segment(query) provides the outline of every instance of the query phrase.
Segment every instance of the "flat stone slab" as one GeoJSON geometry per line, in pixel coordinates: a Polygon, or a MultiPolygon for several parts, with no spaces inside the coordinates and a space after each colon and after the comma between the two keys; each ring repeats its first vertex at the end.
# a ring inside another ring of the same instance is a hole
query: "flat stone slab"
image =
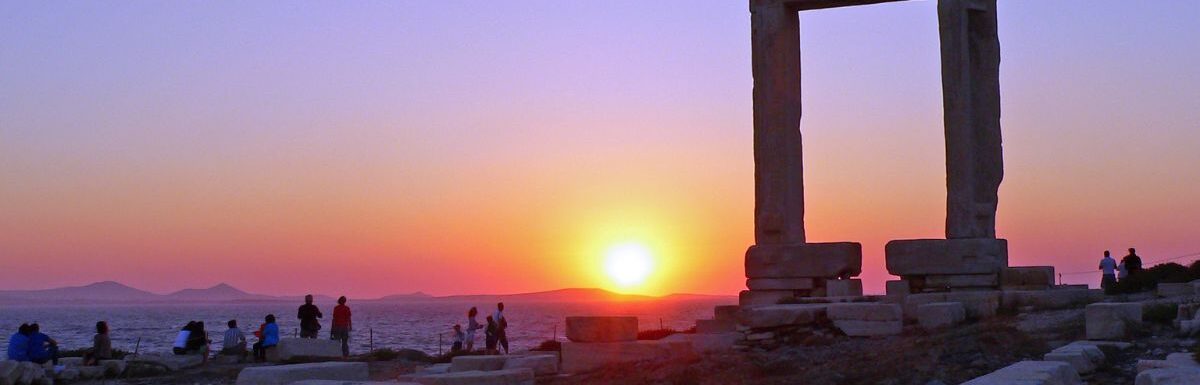
{"type": "Polygon", "coordinates": [[[1179,368],[1165,368],[1161,369],[1153,369],[1141,372],[1137,376],[1135,380],[1135,385],[1191,385],[1200,384],[1200,370],[1179,368]]]}
{"type": "Polygon", "coordinates": [[[994,287],[999,286],[999,281],[998,274],[967,274],[963,275],[929,275],[924,277],[924,288],[955,288],[978,287],[994,287]]]}
{"type": "Polygon", "coordinates": [[[816,279],[812,278],[750,278],[746,280],[747,288],[751,290],[813,290],[816,286],[816,279]]]}
{"type": "Polygon", "coordinates": [[[1093,372],[1104,363],[1105,356],[1098,346],[1090,345],[1067,345],[1053,350],[1043,356],[1043,361],[1059,361],[1068,363],[1075,369],[1078,374],[1085,374],[1093,372]]]}
{"type": "Polygon", "coordinates": [[[303,380],[330,380],[353,381],[369,381],[369,372],[367,362],[323,362],[302,364],[248,367],[239,372],[236,385],[284,385],[303,380]]]}
{"type": "Polygon", "coordinates": [[[1082,385],[1082,380],[1069,363],[1050,361],[1021,361],[988,374],[963,383],[962,385],[1082,385]]]}
{"type": "Polygon", "coordinates": [[[826,314],[829,319],[834,320],[884,321],[898,321],[902,320],[903,314],[901,306],[893,304],[865,302],[859,303],[832,303],[827,306],[826,314]]]}
{"type": "Polygon", "coordinates": [[[450,366],[447,372],[482,371],[493,371],[502,369],[508,357],[500,355],[474,355],[472,356],[459,356],[452,358],[450,366]]]}
{"type": "Polygon", "coordinates": [[[570,341],[579,342],[617,342],[636,341],[638,332],[638,318],[631,316],[592,316],[582,317],[572,316],[566,318],[566,336],[570,341]]]}
{"type": "Polygon", "coordinates": [[[1141,325],[1142,319],[1142,303],[1095,303],[1085,306],[1085,323],[1087,338],[1093,340],[1119,340],[1128,338],[1133,330],[1141,325]]]}
{"type": "Polygon", "coordinates": [[[904,297],[904,314],[906,319],[913,320],[919,320],[919,306],[932,303],[951,302],[962,303],[968,319],[981,319],[995,316],[1000,306],[1001,291],[979,291],[977,292],[956,292],[911,294],[904,297]]]}
{"type": "Polygon", "coordinates": [[[1055,270],[1053,266],[1021,266],[1017,267],[1006,267],[1000,271],[1000,283],[1002,287],[1030,287],[1047,288],[1055,285],[1055,270]]]}
{"type": "Polygon", "coordinates": [[[745,260],[745,271],[747,278],[847,278],[857,276],[862,272],[862,244],[850,242],[834,243],[774,244],[755,245],[748,249],[745,260]]]}
{"type": "Polygon", "coordinates": [[[1103,299],[1103,292],[1098,289],[1086,289],[1069,288],[1065,289],[1037,290],[1003,290],[1001,300],[1001,305],[1003,309],[1015,310],[1027,307],[1031,307],[1037,310],[1050,310],[1080,307],[1103,299]]]}
{"type": "Polygon", "coordinates": [[[528,368],[513,369],[492,371],[476,371],[456,372],[417,377],[412,380],[423,385],[535,385],[535,376],[533,370],[528,368]]]}
{"type": "Polygon", "coordinates": [[[903,327],[903,321],[898,319],[891,321],[873,321],[851,320],[834,320],[833,325],[848,336],[855,337],[870,337],[896,335],[901,334],[903,327]]]}
{"type": "Polygon", "coordinates": [[[526,368],[531,369],[535,376],[544,376],[557,374],[559,371],[559,360],[557,355],[549,354],[540,354],[538,355],[516,356],[509,357],[504,363],[502,370],[506,370],[526,368]]]}
{"type": "MultiPolygon", "coordinates": [[[[197,367],[203,364],[203,357],[199,355],[162,355],[145,354],[134,356],[127,356],[124,360],[130,363],[135,362],[156,365],[164,367],[169,371],[175,371],[197,367]]],[[[340,355],[340,344],[339,346],[339,357],[340,355]]]]}
{"type": "Polygon", "coordinates": [[[885,257],[888,272],[894,275],[903,276],[950,275],[973,274],[997,274],[1008,265],[1007,241],[1003,239],[979,238],[970,239],[936,239],[894,240],[887,243],[885,247],[885,257]]]}
{"type": "Polygon", "coordinates": [[[797,304],[793,305],[777,305],[743,308],[739,315],[741,325],[753,328],[765,328],[792,325],[806,325],[814,323],[825,316],[829,304],[797,304]]]}
{"type": "Polygon", "coordinates": [[[569,341],[562,343],[561,358],[561,371],[565,373],[579,373],[591,371],[615,364],[691,357],[693,354],[691,342],[685,341],[646,341],[603,343],[578,343],[569,341]]]}
{"type": "Polygon", "coordinates": [[[834,280],[826,280],[826,290],[825,297],[863,296],[862,280],[858,279],[838,279],[834,280]]]}
{"type": "Polygon", "coordinates": [[[313,339],[307,338],[281,338],[272,357],[278,362],[302,357],[323,358],[342,358],[341,344],[339,341],[317,338],[313,339]]]}
{"type": "Polygon", "coordinates": [[[937,302],[935,303],[922,304],[917,307],[917,316],[919,325],[926,330],[934,330],[954,326],[963,323],[966,318],[966,310],[962,303],[956,302],[937,302]]]}

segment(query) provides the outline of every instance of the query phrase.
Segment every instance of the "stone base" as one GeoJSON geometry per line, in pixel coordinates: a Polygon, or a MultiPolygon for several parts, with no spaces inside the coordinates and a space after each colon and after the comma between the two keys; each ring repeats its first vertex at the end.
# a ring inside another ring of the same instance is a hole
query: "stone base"
{"type": "MultiPolygon", "coordinates": [[[[124,360],[128,363],[142,363],[162,367],[169,371],[177,371],[190,368],[199,367],[203,362],[203,357],[200,355],[174,355],[166,354],[162,355],[146,354],[134,356],[127,356],[124,360]]],[[[340,358],[340,344],[338,353],[340,358]]]]}
{"type": "Polygon", "coordinates": [[[1051,266],[1029,266],[1025,267],[1008,267],[1001,270],[1000,275],[1000,284],[1002,288],[1018,288],[1022,290],[1047,289],[1055,285],[1055,269],[1051,266]]]}
{"type": "Polygon", "coordinates": [[[900,334],[903,327],[903,322],[901,306],[893,304],[862,302],[858,303],[841,303],[829,304],[826,312],[827,317],[831,320],[834,326],[848,336],[879,336],[900,334]]]}
{"type": "Polygon", "coordinates": [[[957,292],[912,294],[905,297],[904,302],[904,310],[905,318],[909,320],[919,320],[919,306],[927,304],[945,302],[955,302],[963,304],[968,319],[980,319],[994,317],[1000,307],[1001,291],[979,291],[977,292],[957,292]]]}
{"type": "Polygon", "coordinates": [[[589,343],[563,342],[561,351],[562,371],[566,373],[579,373],[591,371],[602,368],[609,365],[645,361],[691,357],[693,353],[691,343],[687,341],[636,341],[635,342],[589,343]]]}
{"type": "Polygon", "coordinates": [[[972,274],[997,274],[1008,265],[1007,241],[1002,239],[975,238],[973,239],[936,239],[896,240],[888,242],[885,248],[886,263],[888,272],[898,276],[957,275],[972,274]]]}
{"type": "Polygon", "coordinates": [[[1095,303],[1085,307],[1086,336],[1089,340],[1121,340],[1130,337],[1132,331],[1142,324],[1142,303],[1095,303]]]}
{"type": "Polygon", "coordinates": [[[1082,380],[1069,363],[1046,361],[1021,361],[988,374],[963,383],[962,385],[1012,385],[1016,384],[1025,385],[1082,385],[1082,380]]]}
{"type": "Polygon", "coordinates": [[[743,308],[739,315],[740,325],[751,328],[766,328],[784,326],[812,324],[825,317],[828,306],[827,304],[798,304],[794,305],[778,305],[743,308]]]}
{"type": "Polygon", "coordinates": [[[575,316],[566,318],[566,337],[572,342],[619,342],[636,341],[638,332],[638,317],[626,316],[594,316],[582,317],[575,316]]]}
{"type": "Polygon", "coordinates": [[[834,243],[768,244],[751,246],[746,253],[745,264],[745,271],[747,278],[849,278],[859,275],[862,270],[862,259],[861,244],[848,242],[834,243]]]}
{"type": "Polygon", "coordinates": [[[993,290],[999,286],[999,281],[998,274],[963,274],[961,275],[938,275],[916,276],[907,276],[903,278],[912,282],[912,287],[916,288],[916,291],[952,291],[955,289],[964,289],[975,288],[993,290]]]}
{"type": "Polygon", "coordinates": [[[325,362],[321,363],[315,363],[288,365],[247,367],[239,373],[236,385],[284,385],[303,380],[331,380],[354,381],[367,381],[369,376],[367,363],[361,362],[325,362]]]}

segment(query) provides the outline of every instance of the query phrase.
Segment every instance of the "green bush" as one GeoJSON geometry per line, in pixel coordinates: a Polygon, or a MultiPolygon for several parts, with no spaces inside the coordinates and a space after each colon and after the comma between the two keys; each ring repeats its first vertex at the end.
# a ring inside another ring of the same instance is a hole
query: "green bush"
{"type": "Polygon", "coordinates": [[[1146,306],[1143,310],[1143,321],[1151,323],[1165,324],[1169,325],[1175,320],[1178,310],[1178,304],[1154,304],[1146,306]]]}

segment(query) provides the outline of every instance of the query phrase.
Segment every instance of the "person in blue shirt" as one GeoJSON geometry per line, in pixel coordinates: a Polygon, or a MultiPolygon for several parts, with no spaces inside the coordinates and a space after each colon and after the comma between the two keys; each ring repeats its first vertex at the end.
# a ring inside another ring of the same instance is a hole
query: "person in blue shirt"
{"type": "Polygon", "coordinates": [[[57,366],[59,359],[59,355],[57,342],[45,334],[40,332],[40,326],[36,323],[30,325],[29,356],[31,361],[40,365],[50,361],[57,366]]]}
{"type": "Polygon", "coordinates": [[[253,349],[256,360],[265,361],[267,349],[276,346],[279,342],[280,338],[279,333],[279,329],[274,314],[268,314],[265,319],[265,323],[262,328],[260,340],[254,344],[253,349]]]}
{"type": "Polygon", "coordinates": [[[26,324],[21,324],[18,331],[10,337],[7,353],[8,359],[13,361],[22,362],[30,361],[29,352],[31,329],[30,325],[26,324]]]}

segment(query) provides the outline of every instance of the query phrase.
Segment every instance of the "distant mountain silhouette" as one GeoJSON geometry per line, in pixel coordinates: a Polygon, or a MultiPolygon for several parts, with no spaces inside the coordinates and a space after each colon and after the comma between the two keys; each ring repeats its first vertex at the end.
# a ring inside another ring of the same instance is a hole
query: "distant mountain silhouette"
{"type": "MultiPolygon", "coordinates": [[[[105,281],[82,286],[39,290],[10,290],[0,291],[0,304],[102,304],[133,303],[246,302],[302,302],[304,295],[274,296],[249,293],[224,283],[202,289],[185,289],[167,294],[158,294],[130,287],[117,282],[105,281]]],[[[606,302],[617,301],[713,299],[728,297],[690,294],[673,294],[663,297],[623,294],[595,288],[570,288],[530,293],[460,295],[436,297],[422,292],[384,296],[376,299],[354,299],[364,302],[579,302],[606,302]]],[[[336,297],[321,295],[313,295],[318,303],[332,303],[336,297]]]]}

